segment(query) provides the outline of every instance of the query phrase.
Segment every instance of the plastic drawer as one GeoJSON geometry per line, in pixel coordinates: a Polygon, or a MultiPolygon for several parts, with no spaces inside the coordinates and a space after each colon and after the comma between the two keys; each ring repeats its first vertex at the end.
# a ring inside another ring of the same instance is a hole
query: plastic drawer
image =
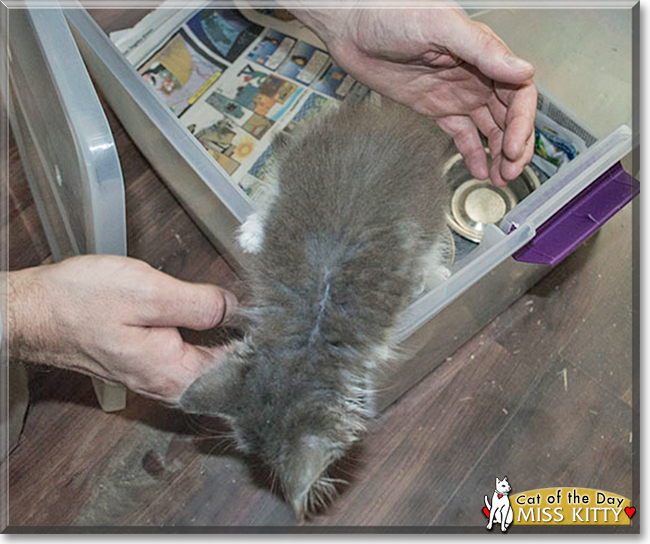
{"type": "MultiPolygon", "coordinates": [[[[91,253],[126,255],[126,231],[124,187],[120,164],[110,127],[64,16],[60,10],[12,9],[9,13],[9,85],[10,91],[9,108],[12,127],[24,168],[53,257],[56,261],[75,255],[91,253]]],[[[126,391],[120,386],[93,379],[93,384],[102,408],[107,411],[123,409],[126,401],[126,391]]]]}

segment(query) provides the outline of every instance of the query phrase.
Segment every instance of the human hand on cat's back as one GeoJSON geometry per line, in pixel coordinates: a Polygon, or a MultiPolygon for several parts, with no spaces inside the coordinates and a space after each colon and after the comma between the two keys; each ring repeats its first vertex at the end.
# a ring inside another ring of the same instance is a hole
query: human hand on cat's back
{"type": "Polygon", "coordinates": [[[515,56],[501,39],[486,25],[471,20],[452,2],[432,2],[431,9],[297,9],[292,12],[322,39],[335,59],[349,74],[376,91],[421,113],[435,118],[442,129],[452,136],[473,175],[481,180],[489,176],[496,185],[503,185],[518,176],[532,157],[534,149],[534,122],[538,92],[533,82],[534,66],[515,56]],[[493,158],[489,169],[479,131],[488,139],[490,154],[493,158]]]}
{"type": "Polygon", "coordinates": [[[188,283],[171,277],[141,261],[125,257],[92,255],[72,258],[53,265],[46,265],[8,273],[8,335],[10,356],[27,362],[47,364],[77,371],[124,385],[135,392],[159,400],[174,403],[195,378],[220,359],[222,349],[197,346],[184,342],[177,327],[199,330],[208,330],[225,322],[236,309],[237,300],[233,294],[213,285],[188,283]]]}

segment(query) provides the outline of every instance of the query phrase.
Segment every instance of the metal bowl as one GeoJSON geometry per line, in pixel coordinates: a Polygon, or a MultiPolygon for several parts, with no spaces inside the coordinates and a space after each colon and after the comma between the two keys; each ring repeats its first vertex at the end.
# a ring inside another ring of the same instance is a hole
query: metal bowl
{"type": "MultiPolygon", "coordinates": [[[[451,196],[447,211],[447,222],[451,229],[468,240],[479,243],[482,238],[486,224],[497,223],[522,200],[540,186],[540,180],[529,166],[525,166],[520,176],[510,182],[504,187],[497,187],[488,180],[478,180],[472,177],[464,162],[462,155],[456,154],[447,161],[443,168],[443,173],[451,190],[451,196]]],[[[489,159],[489,149],[485,151],[489,159]]]]}

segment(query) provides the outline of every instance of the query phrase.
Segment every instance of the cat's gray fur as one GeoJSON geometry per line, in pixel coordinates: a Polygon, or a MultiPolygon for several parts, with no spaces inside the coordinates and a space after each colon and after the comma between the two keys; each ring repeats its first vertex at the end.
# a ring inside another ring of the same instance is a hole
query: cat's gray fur
{"type": "Polygon", "coordinates": [[[440,174],[443,154],[450,142],[431,121],[403,107],[362,105],[339,110],[294,136],[277,138],[279,188],[263,217],[263,238],[258,252],[251,256],[249,274],[252,290],[252,324],[243,342],[233,344],[232,351],[224,362],[195,381],[181,398],[181,407],[188,412],[222,416],[229,421],[242,451],[260,455],[272,468],[281,482],[285,495],[299,516],[333,494],[334,482],[325,475],[329,465],[342,456],[364,431],[371,391],[388,361],[397,319],[419,291],[428,266],[426,257],[442,236],[445,223],[443,205],[449,196],[440,174]]]}

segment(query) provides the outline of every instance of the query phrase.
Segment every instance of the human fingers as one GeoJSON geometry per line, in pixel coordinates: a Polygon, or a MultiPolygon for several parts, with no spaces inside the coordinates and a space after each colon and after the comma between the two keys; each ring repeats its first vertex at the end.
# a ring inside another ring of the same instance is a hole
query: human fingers
{"type": "Polygon", "coordinates": [[[238,305],[237,298],[231,292],[213,285],[185,282],[156,271],[156,276],[152,278],[147,290],[146,302],[138,310],[133,325],[160,327],[183,327],[195,330],[207,330],[217,326],[228,320],[234,313],[238,305]]]}
{"type": "Polygon", "coordinates": [[[508,160],[504,160],[501,165],[500,170],[501,174],[504,179],[511,180],[520,175],[525,165],[531,161],[534,153],[535,137],[534,130],[529,137],[525,145],[525,150],[521,158],[517,161],[513,162],[508,160]]]}
{"type": "Polygon", "coordinates": [[[222,346],[210,347],[199,346],[184,342],[177,329],[173,328],[155,327],[151,328],[135,328],[122,336],[121,356],[118,363],[108,363],[105,373],[111,380],[121,383],[131,390],[146,397],[173,403],[180,397],[182,393],[196,378],[221,361],[227,351],[227,347],[222,346]]]}
{"type": "Polygon", "coordinates": [[[484,135],[487,139],[491,158],[489,170],[489,176],[493,183],[498,186],[504,186],[507,182],[501,175],[502,148],[503,132],[496,123],[491,113],[487,107],[477,109],[471,116],[478,128],[484,135]]]}
{"type": "Polygon", "coordinates": [[[178,402],[183,393],[198,377],[211,368],[221,363],[229,348],[223,346],[207,347],[184,343],[182,354],[174,371],[173,375],[174,379],[169,381],[170,387],[163,390],[153,391],[154,394],[160,395],[160,400],[174,404],[178,402]]]}
{"type": "Polygon", "coordinates": [[[499,99],[496,93],[492,93],[487,102],[487,106],[495,122],[503,132],[506,126],[506,121],[508,110],[507,106],[499,99]]]}
{"type": "Polygon", "coordinates": [[[479,136],[476,125],[467,116],[451,116],[437,120],[440,127],[452,137],[458,150],[462,155],[471,174],[478,179],[486,179],[488,176],[488,170],[487,161],[483,145],[479,136]]]}
{"type": "Polygon", "coordinates": [[[449,16],[449,22],[445,25],[436,41],[442,40],[445,47],[453,54],[465,61],[475,66],[486,76],[498,82],[520,84],[532,78],[534,74],[534,65],[516,56],[498,36],[485,24],[473,21],[459,12],[457,16],[449,16]]]}
{"type": "Polygon", "coordinates": [[[506,86],[497,86],[497,93],[507,106],[506,122],[504,140],[504,154],[507,159],[514,162],[519,161],[527,149],[527,144],[531,135],[534,131],[534,127],[537,101],[537,88],[532,83],[513,89],[506,86]]]}

